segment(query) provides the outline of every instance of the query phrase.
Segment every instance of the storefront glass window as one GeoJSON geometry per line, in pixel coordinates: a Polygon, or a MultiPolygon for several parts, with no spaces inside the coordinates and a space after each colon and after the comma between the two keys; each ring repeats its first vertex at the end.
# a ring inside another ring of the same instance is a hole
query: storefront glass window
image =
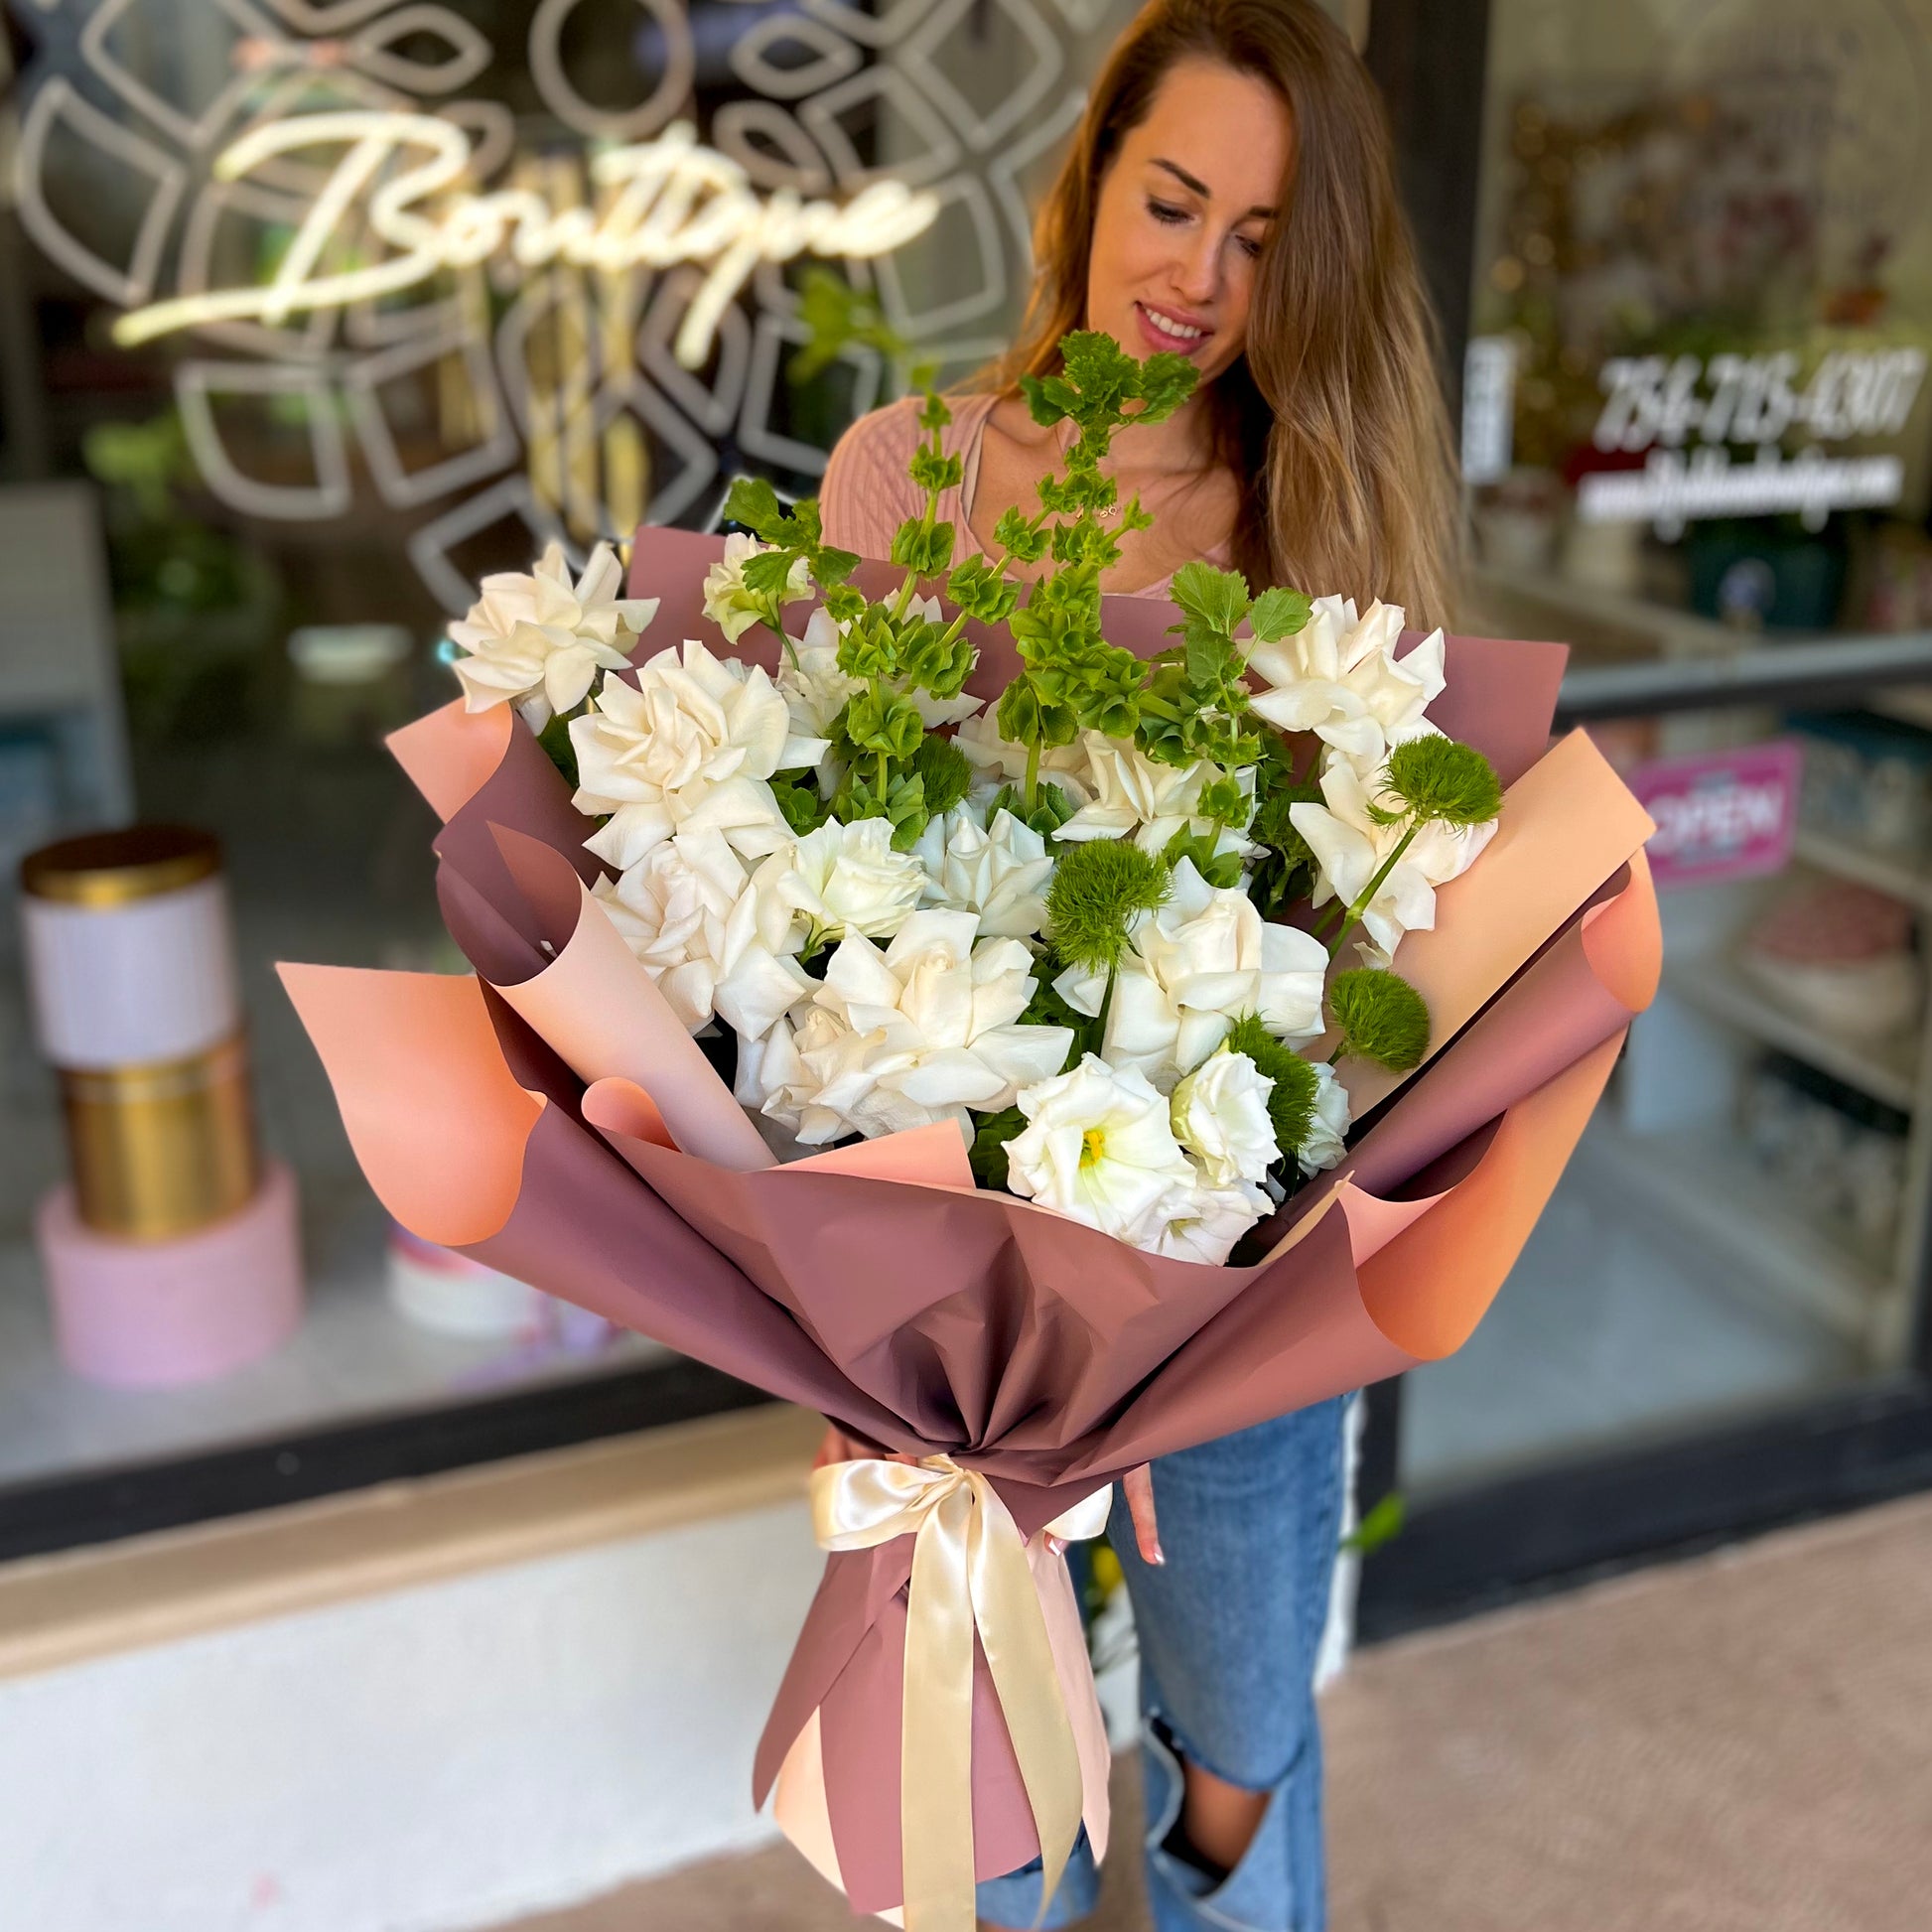
{"type": "Polygon", "coordinates": [[[903,381],[871,347],[812,375],[794,369],[806,256],[732,261],[714,236],[652,251],[622,197],[651,168],[736,166],[757,207],[874,198],[871,236],[853,226],[832,266],[877,297],[892,331],[956,377],[1001,347],[1027,291],[1031,207],[1078,111],[1083,82],[1132,6],[785,0],[507,0],[238,9],[186,0],[18,0],[0,20],[0,1496],[9,1485],[453,1405],[652,1362],[651,1347],[508,1282],[480,1282],[395,1232],[357,1173],[320,1065],[272,972],[276,959],[457,969],[434,898],[433,819],[382,748],[382,735],[456,692],[437,643],[486,571],[527,568],[543,540],[624,539],[640,519],[704,527],[739,471],[809,489],[841,428],[903,381]],[[294,1176],[305,1296],[295,1329],[227,1372],[117,1385],[61,1358],[35,1217],[70,1173],[62,1095],[29,1004],[15,874],[22,856],[52,840],[137,819],[199,827],[220,841],[258,1147],[294,1176]],[[436,231],[415,274],[356,281],[397,251],[383,191],[436,231]],[[933,198],[918,231],[881,246],[893,196],[933,198]],[[499,195],[513,224],[467,254],[499,195]],[[411,192],[408,171],[448,161],[451,179],[411,192]],[[587,224],[608,252],[572,251],[587,224]]]}
{"type": "Polygon", "coordinates": [[[1461,1358],[1412,1377],[1404,1420],[1405,1478],[1422,1489],[1760,1413],[1901,1365],[1919,1319],[1931,1152],[1922,928],[1932,897],[1932,709],[1918,689],[1834,672],[1834,661],[1909,666],[1914,632],[1931,646],[1932,209],[1925,195],[1932,12],[1918,0],[1716,0],[1690,6],[1499,0],[1492,7],[1462,441],[1477,547],[1470,625],[1573,641],[1573,697],[1622,688],[1629,704],[1585,704],[1589,730],[1651,806],[1666,937],[1664,994],[1637,1025],[1611,1093],[1490,1319],[1461,1358]],[[1718,664],[1764,701],[1684,701],[1703,664],[1718,664]],[[1797,663],[1813,665],[1821,697],[1807,702],[1797,663]]]}

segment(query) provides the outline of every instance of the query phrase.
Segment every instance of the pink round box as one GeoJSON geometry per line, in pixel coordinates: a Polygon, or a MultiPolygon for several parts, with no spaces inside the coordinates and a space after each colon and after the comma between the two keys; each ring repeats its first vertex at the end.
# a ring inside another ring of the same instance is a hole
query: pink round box
{"type": "Polygon", "coordinates": [[[71,1189],[64,1184],[42,1198],[36,1224],[62,1358],[73,1373],[93,1382],[124,1387],[163,1387],[220,1377],[270,1352],[296,1328],[302,1312],[302,1285],[295,1185],[286,1166],[270,1163],[255,1197],[237,1213],[185,1236],[157,1242],[130,1242],[101,1235],[77,1220],[71,1189]]]}

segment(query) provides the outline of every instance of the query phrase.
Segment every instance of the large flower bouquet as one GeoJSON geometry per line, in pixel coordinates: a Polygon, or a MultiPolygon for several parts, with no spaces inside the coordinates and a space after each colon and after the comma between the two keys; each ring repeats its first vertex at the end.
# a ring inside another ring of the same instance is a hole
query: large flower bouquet
{"type": "Polygon", "coordinates": [[[1083,333],[1027,395],[1036,420],[1073,430],[1062,465],[998,525],[999,554],[964,558],[937,505],[961,477],[942,398],[926,393],[909,477],[926,497],[880,561],[829,546],[817,508],[741,481],[726,505],[740,535],[638,532],[626,598],[608,550],[577,577],[554,550],[531,575],[494,578],[453,639],[464,697],[392,742],[441,816],[439,897],[474,979],[285,968],[370,1180],[400,1221],[824,1414],[885,1454],[818,1472],[812,1500],[829,1564],[759,1755],[786,1831],[862,1910],[904,1909],[910,1925],[970,1926],[972,1880],[1043,1856],[1049,1888],[1080,1823],[1105,1847],[1105,1752],[1065,1569],[1042,1533],[1093,1534],[1110,1480],[1140,1462],[1449,1351],[1472,1329],[1545,1200],[1656,977],[1656,917],[1640,853],[1649,823],[1581,735],[1546,752],[1560,649],[1405,632],[1401,611],[1268,589],[1196,562],[1175,574],[1171,602],[1101,595],[1123,533],[1150,521],[1101,470],[1113,434],[1182,403],[1193,369],[1083,333]]]}

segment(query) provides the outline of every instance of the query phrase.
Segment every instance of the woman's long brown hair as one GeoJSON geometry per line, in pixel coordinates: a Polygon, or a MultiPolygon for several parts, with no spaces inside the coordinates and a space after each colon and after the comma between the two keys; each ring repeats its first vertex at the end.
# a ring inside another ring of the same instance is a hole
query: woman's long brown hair
{"type": "Polygon", "coordinates": [[[1294,149],[1282,213],[1258,259],[1244,353],[1208,389],[1212,457],[1236,476],[1241,503],[1232,537],[1233,559],[1254,588],[1273,584],[1403,604],[1412,623],[1446,622],[1453,590],[1457,508],[1454,457],[1439,375],[1437,335],[1397,191],[1391,137],[1379,94],[1339,27],[1311,0],[1150,0],[1111,52],[1035,228],[1036,279],[1017,343],[989,379],[1004,390],[1023,372],[1051,373],[1060,336],[1084,325],[1088,264],[1100,185],[1126,134],[1143,119],[1165,74],[1180,60],[1206,57],[1268,82],[1289,106],[1294,149]]]}

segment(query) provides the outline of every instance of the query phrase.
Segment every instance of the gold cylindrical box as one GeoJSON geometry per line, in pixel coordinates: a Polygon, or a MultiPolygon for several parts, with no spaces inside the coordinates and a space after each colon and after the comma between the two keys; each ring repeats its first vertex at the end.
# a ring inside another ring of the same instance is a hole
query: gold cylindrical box
{"type": "Polygon", "coordinates": [[[163,1241],[189,1234],[236,1213],[251,1200],[260,1178],[218,846],[209,835],[186,827],[144,826],[69,840],[29,855],[22,865],[23,906],[40,1040],[60,1079],[79,1220],[97,1233],[134,1241],[163,1241]]]}
{"type": "Polygon", "coordinates": [[[209,1051],[159,1064],[59,1073],[79,1218],[96,1231],[134,1240],[161,1240],[187,1233],[238,1211],[252,1198],[259,1178],[244,1043],[239,1035],[209,1051]]]}

